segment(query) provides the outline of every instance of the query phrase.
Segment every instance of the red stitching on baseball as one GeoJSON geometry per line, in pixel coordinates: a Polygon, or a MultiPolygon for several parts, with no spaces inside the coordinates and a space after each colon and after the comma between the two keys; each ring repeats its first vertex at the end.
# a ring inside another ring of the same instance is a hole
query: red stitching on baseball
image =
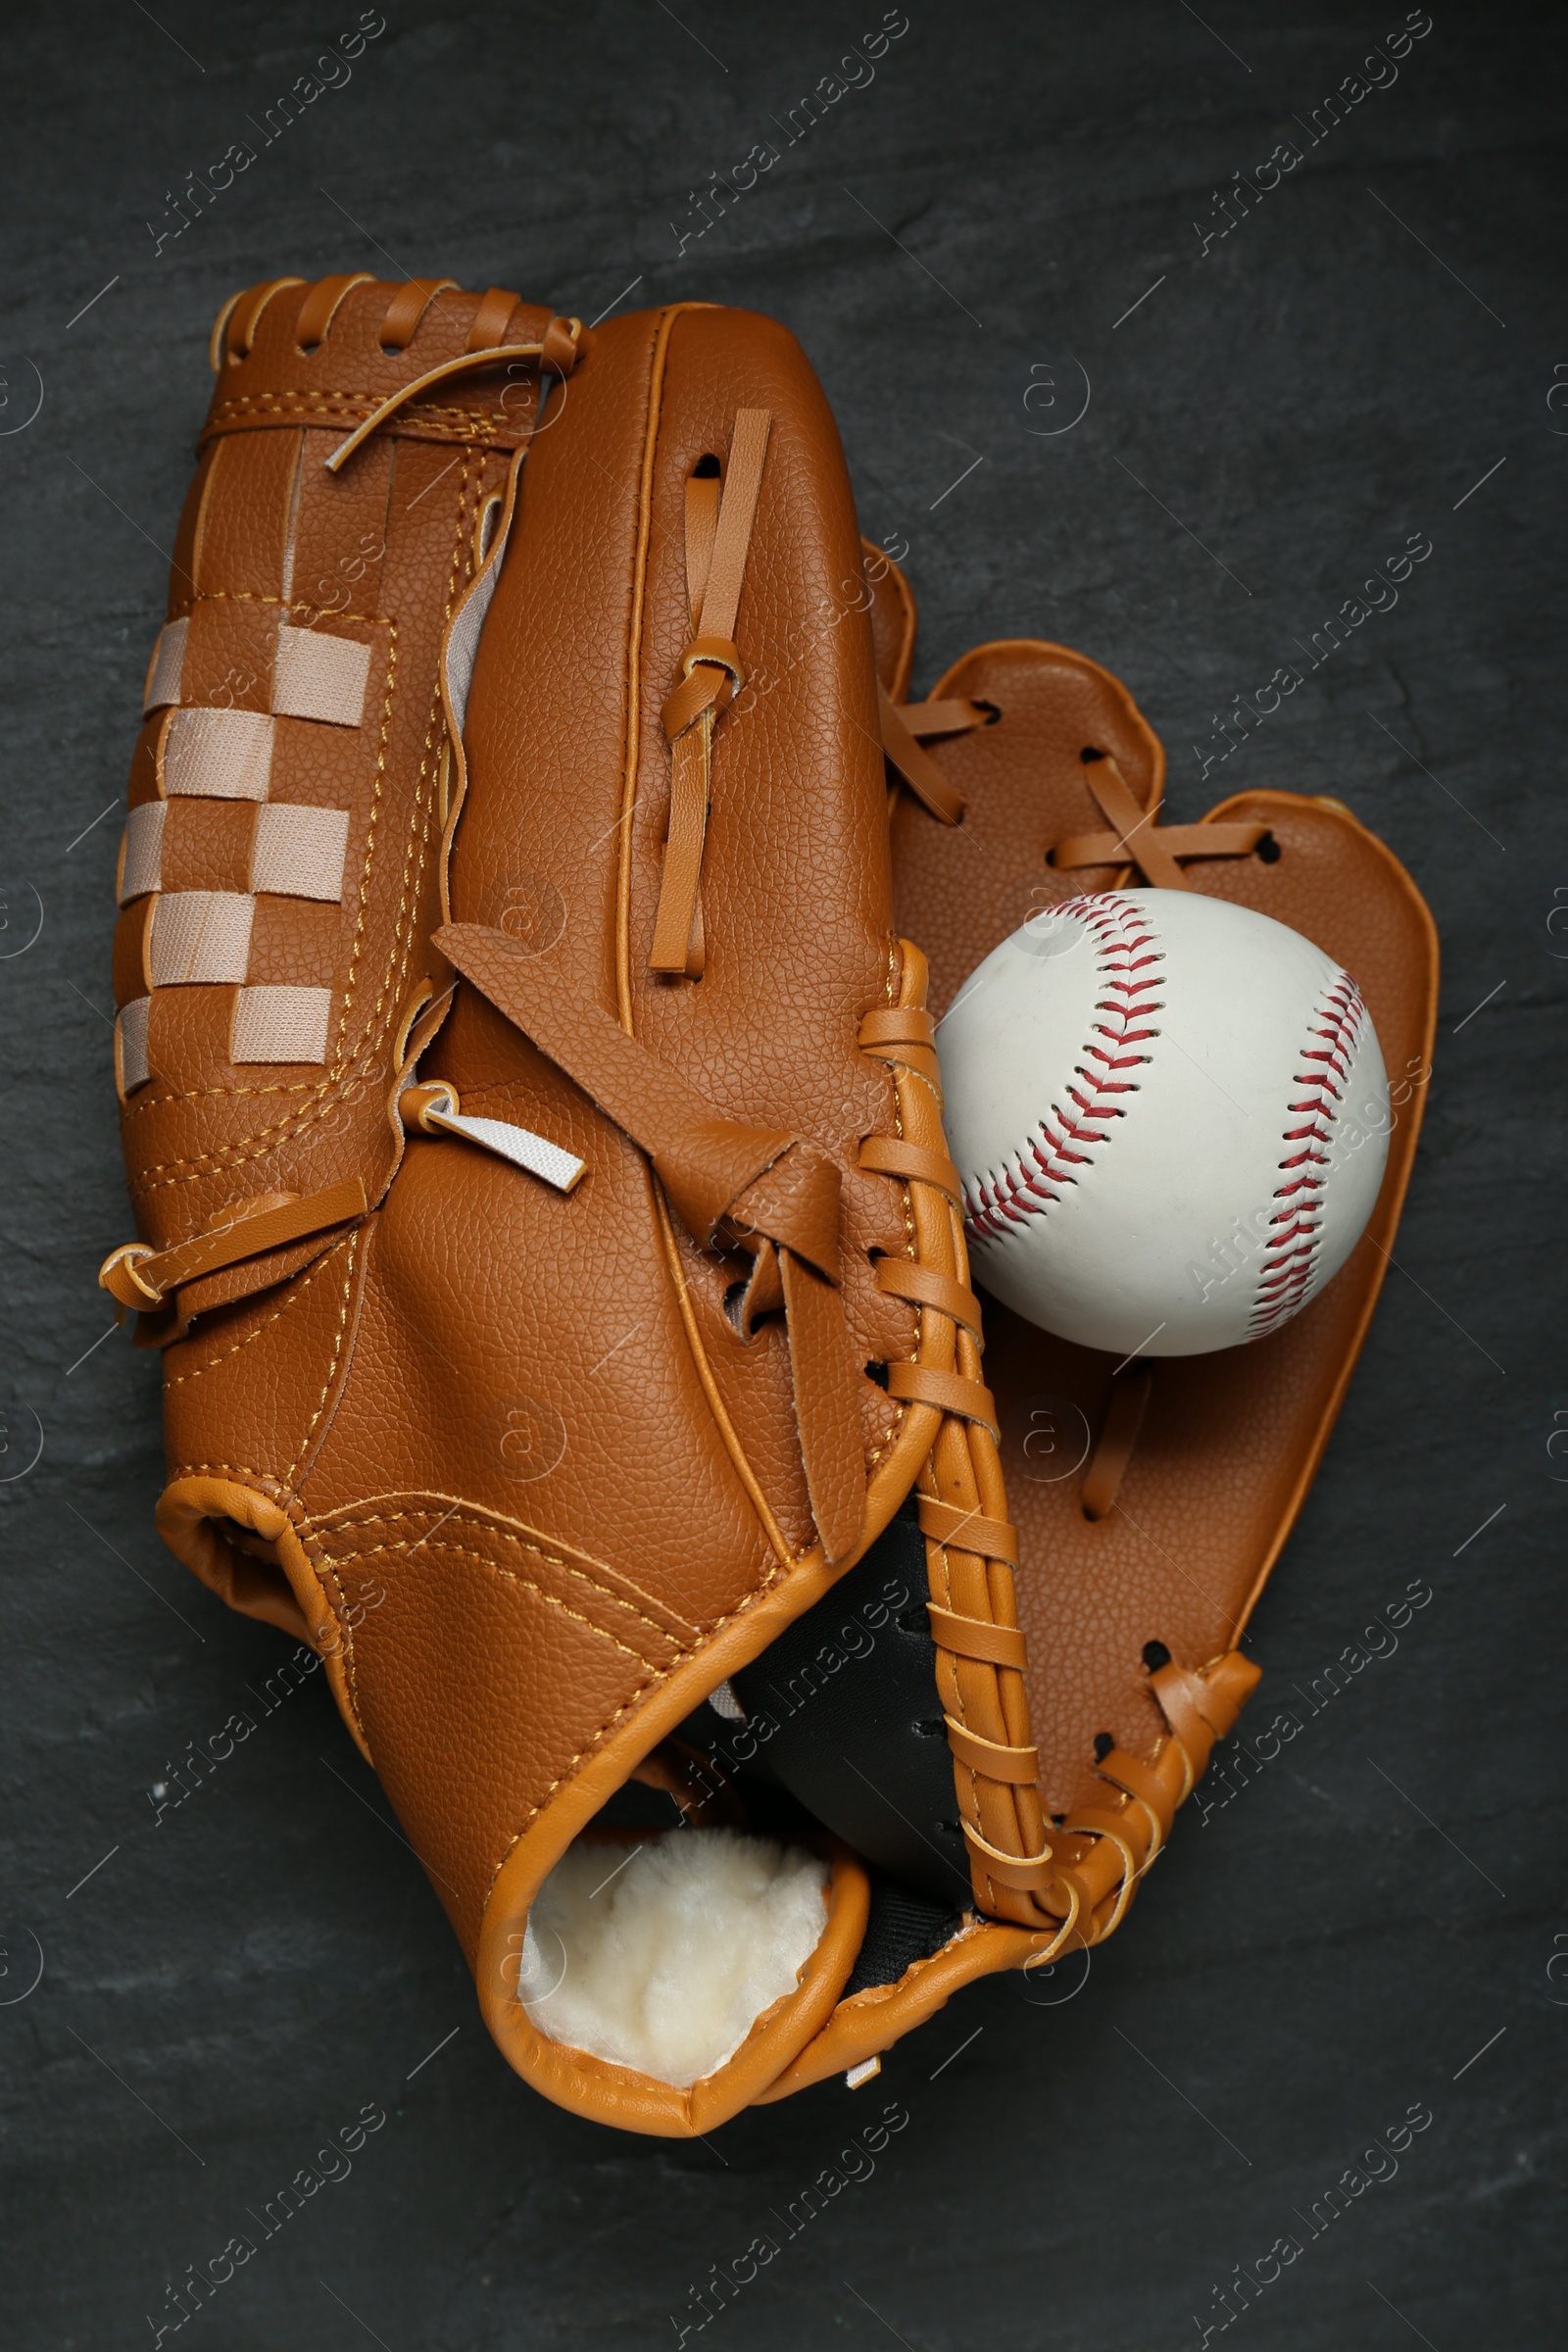
{"type": "Polygon", "coordinates": [[[1343,971],[1334,976],[1313,1015],[1302,1049],[1295,1083],[1312,1092],[1286,1105],[1291,1114],[1308,1113],[1307,1124],[1284,1129],[1282,1141],[1299,1147],[1278,1164],[1288,1179],[1274,1194],[1283,1204],[1270,1220],[1271,1235],[1259,1267],[1257,1293],[1250,1315],[1249,1339],[1264,1338],[1298,1309],[1312,1293],[1322,1242],[1322,1196],[1328,1177],[1315,1171],[1330,1166],[1332,1134],[1360,1030],[1368,1015],[1354,979],[1343,971]]]}
{"type": "Polygon", "coordinates": [[[1084,924],[1097,954],[1102,994],[1095,1007],[1107,1018],[1095,1024],[1064,1093],[1071,1108],[1056,1101],[1039,1126],[1040,1142],[1031,1137],[1019,1150],[1018,1166],[964,1180],[965,1231],[971,1243],[990,1241],[1045,1212],[1061,1195],[1052,1187],[1077,1182],[1073,1168],[1094,1164],[1088,1152],[1076,1147],[1109,1142],[1108,1121],[1126,1115],[1117,1098],[1138,1091],[1137,1081],[1116,1075],[1149,1059],[1148,1054],[1133,1050],[1160,1033],[1147,1021],[1159,1007],[1157,967],[1163,960],[1149,914],[1135,901],[1108,893],[1062,903],[1052,911],[1084,924]]]}

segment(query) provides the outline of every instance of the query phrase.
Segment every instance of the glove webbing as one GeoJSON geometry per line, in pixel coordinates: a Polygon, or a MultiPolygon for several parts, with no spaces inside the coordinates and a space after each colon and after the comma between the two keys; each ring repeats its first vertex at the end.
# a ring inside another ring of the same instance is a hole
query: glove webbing
{"type": "MultiPolygon", "coordinates": [[[[901,1114],[901,1137],[866,1139],[860,1164],[903,1175],[908,1190],[919,1261],[883,1258],[877,1271],[880,1288],[922,1308],[921,1361],[889,1365],[889,1395],[940,1407],[941,1414],[917,1505],[926,1544],[931,1625],[937,1651],[937,1683],[953,1753],[955,1786],[978,1908],[1024,1926],[1055,1928],[1058,1916],[1043,1899],[1059,1882],[1037,1788],[1013,1584],[1018,1540],[1006,1520],[994,1401],[980,1378],[979,1309],[968,1284],[959,1179],[941,1150],[933,1018],[925,1009],[907,1005],[867,1016],[859,1034],[862,1049],[896,1067],[901,1114]]],[[[1070,1888],[1063,1903],[1072,1925],[1084,1903],[1070,1888]]]]}

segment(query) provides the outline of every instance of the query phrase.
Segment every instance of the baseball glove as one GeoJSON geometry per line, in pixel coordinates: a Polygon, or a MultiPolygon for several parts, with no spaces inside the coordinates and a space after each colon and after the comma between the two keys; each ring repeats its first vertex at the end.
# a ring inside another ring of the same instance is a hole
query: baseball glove
{"type": "Polygon", "coordinates": [[[235,299],[214,331],[215,389],[148,682],[119,882],[117,1070],[138,1240],[113,1252],[100,1279],[164,1357],[169,1474],[157,1520],[172,1550],[231,1606],[310,1641],[465,1943],[489,2026],[513,2066],[563,2104],[640,2131],[688,2133],[884,2046],[966,1973],[1054,1948],[1084,1910],[1054,1859],[1036,1787],[1005,1508],[953,1171],[943,1143],[923,957],[894,931],[877,680],[852,500],[833,420],[793,339],[766,320],[697,305],[617,320],[593,335],[504,291],[279,279],[235,299]],[[730,1687],[895,1525],[931,1592],[883,1579],[882,1619],[920,1673],[923,1753],[941,1758],[951,1883],[940,1903],[913,1903],[780,1781],[749,1799],[677,1728],[743,1715],[730,1687]]]}
{"type": "MultiPolygon", "coordinates": [[[[1374,1217],[1346,1266],[1305,1308],[1260,1342],[1213,1354],[1127,1364],[1057,1339],[984,1298],[985,1372],[1003,1441],[1034,1748],[1011,1768],[1034,1776],[1054,1875],[1033,1881],[1031,1900],[1058,1925],[1049,1939],[998,1919],[994,1888],[972,1908],[955,1907],[954,1779],[961,1789],[967,1750],[947,1719],[951,1759],[928,1737],[945,1726],[919,1719],[931,1670],[899,1606],[921,1567],[914,1520],[902,1517],[841,1584],[733,1683],[731,1722],[705,1711],[686,1729],[741,1779],[766,1772],[886,1872],[852,1993],[768,2096],[846,2068],[855,2082],[878,2053],[973,1977],[1093,1945],[1112,1932],[1259,1675],[1240,1640],[1316,1470],[1368,1325],[1389,1257],[1419,1131],[1437,1007],[1437,944],[1429,912],[1403,868],[1340,802],[1268,792],[1238,795],[1194,825],[1160,826],[1164,752],[1123,686],[1081,654],[1031,640],[986,646],[962,658],[920,704],[907,704],[917,615],[906,579],[883,553],[864,549],[888,764],[898,923],[930,948],[932,1008],[941,1013],[982,957],[1032,916],[1077,894],[1148,883],[1223,895],[1300,930],[1357,975],[1387,1057],[1396,1111],[1374,1217]]],[[[941,1529],[926,1518],[933,1594],[942,1571],[941,1529]]]]}
{"type": "MultiPolygon", "coordinates": [[[[898,782],[892,815],[897,916],[931,956],[931,1006],[940,1015],[982,957],[1034,914],[1070,897],[1141,884],[1206,893],[1261,911],[1304,934],[1356,977],[1383,1048],[1395,1104],[1386,1170],[1372,1220],[1343,1270],[1292,1319],[1255,1343],[1210,1354],[1126,1363],[1055,1338],[985,1298],[986,1375],[996,1405],[1022,1568],[1018,1587],[1042,1800],[1064,1870],[1085,1883],[1085,1938],[1108,1934],[1258,1673],[1238,1644],[1320,1461],[1378,1298],[1413,1160],[1429,1074],[1439,987],[1433,919],[1407,872],[1341,801],[1267,791],[1239,792],[1193,824],[1162,824],[1163,750],[1123,685],[1087,658],[1054,644],[1019,639],[980,647],[955,663],[924,702],[894,710],[887,728],[898,782]]],[[[878,589],[875,612],[883,692],[904,706],[914,637],[914,602],[896,569],[878,589]]],[[[1215,1260],[1214,1279],[1260,1280],[1257,1246],[1250,1263],[1215,1260]]]]}

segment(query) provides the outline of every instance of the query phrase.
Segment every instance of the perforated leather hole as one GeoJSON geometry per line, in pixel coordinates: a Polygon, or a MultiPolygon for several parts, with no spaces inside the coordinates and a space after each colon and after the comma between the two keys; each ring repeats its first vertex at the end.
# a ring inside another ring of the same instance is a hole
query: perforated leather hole
{"type": "Polygon", "coordinates": [[[942,1717],[914,1721],[910,1727],[916,1734],[924,1738],[941,1738],[945,1736],[946,1724],[942,1717]]]}
{"type": "Polygon", "coordinates": [[[1255,853],[1259,859],[1265,863],[1272,864],[1279,861],[1282,856],[1281,847],[1271,832],[1265,832],[1257,843],[1255,853]]]}
{"type": "Polygon", "coordinates": [[[999,722],[1003,715],[1001,708],[993,702],[983,698],[970,698],[975,709],[985,711],[987,715],[985,722],[987,726],[992,726],[999,722]]]}
{"type": "Polygon", "coordinates": [[[715,455],[709,453],[700,458],[693,469],[693,477],[706,479],[718,478],[721,472],[720,463],[715,455]]]}
{"type": "Polygon", "coordinates": [[[1082,749],[1079,756],[1082,763],[1087,764],[1100,760],[1107,756],[1102,751],[1092,746],[1082,749]]]}
{"type": "Polygon", "coordinates": [[[899,1613],[894,1620],[900,1628],[910,1635],[929,1632],[929,1622],[924,1606],[917,1606],[899,1613]]]}
{"type": "Polygon", "coordinates": [[[887,1391],[889,1382],[888,1367],[886,1361],[872,1360],[866,1362],[864,1369],[866,1376],[882,1389],[887,1391]]]}
{"type": "Polygon", "coordinates": [[[1114,1736],[1107,1732],[1102,1732],[1095,1737],[1094,1750],[1097,1763],[1102,1762],[1113,1749],[1115,1745],[1114,1736]]]}
{"type": "Polygon", "coordinates": [[[1171,1662],[1171,1654],[1167,1646],[1157,1641],[1151,1641],[1145,1644],[1142,1653],[1143,1661],[1150,1672],[1156,1672],[1171,1662]]]}

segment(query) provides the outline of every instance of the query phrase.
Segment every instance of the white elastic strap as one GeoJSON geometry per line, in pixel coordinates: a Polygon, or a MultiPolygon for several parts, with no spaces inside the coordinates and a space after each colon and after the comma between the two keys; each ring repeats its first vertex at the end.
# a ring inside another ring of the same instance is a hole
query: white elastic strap
{"type": "Polygon", "coordinates": [[[172,714],[164,740],[162,759],[162,786],[168,797],[204,797],[261,802],[267,799],[273,745],[274,721],[268,713],[217,709],[184,709],[172,714]]]}
{"type": "Polygon", "coordinates": [[[246,976],[255,901],[250,895],[224,892],[191,891],[164,894],[154,908],[148,956],[150,978],[154,987],[243,982],[246,976]]]}
{"type": "Polygon", "coordinates": [[[332,994],[330,988],[275,984],[253,984],[236,989],[229,1058],[233,1064],[320,1064],[325,1063],[332,994]]]}
{"type": "Polygon", "coordinates": [[[369,646],[315,630],[282,625],[278,631],[271,695],[271,710],[275,713],[348,727],[358,727],[362,721],[370,652],[369,646]]]}
{"type": "Polygon", "coordinates": [[[252,854],[251,888],[255,892],[331,902],[340,901],[350,818],[347,810],[267,802],[257,808],[252,854]]]}
{"type": "Polygon", "coordinates": [[[122,906],[161,888],[161,858],[167,804],[161,800],[139,804],[128,810],[125,837],[125,847],[118,899],[122,906]]]}
{"type": "Polygon", "coordinates": [[[160,632],[149,666],[144,689],[143,715],[156,708],[179,703],[182,671],[189,623],[187,616],[165,625],[160,632]]]}
{"type": "Polygon", "coordinates": [[[122,1097],[125,1096],[146,1082],[150,1074],[147,1055],[148,1026],[151,999],[144,996],[127,1004],[119,1011],[116,1034],[119,1084],[122,1097]]]}
{"type": "Polygon", "coordinates": [[[586,1163],[531,1131],[503,1122],[447,1111],[430,1104],[423,1111],[424,1127],[434,1126],[478,1145],[564,1192],[568,1194],[586,1172],[586,1163]]]}
{"type": "Polygon", "coordinates": [[[497,583],[510,529],[512,500],[514,496],[515,471],[506,505],[497,497],[488,503],[481,527],[482,560],[480,568],[449,627],[442,655],[442,673],[449,709],[459,736],[466,722],[466,711],[480,637],[497,583]]]}

